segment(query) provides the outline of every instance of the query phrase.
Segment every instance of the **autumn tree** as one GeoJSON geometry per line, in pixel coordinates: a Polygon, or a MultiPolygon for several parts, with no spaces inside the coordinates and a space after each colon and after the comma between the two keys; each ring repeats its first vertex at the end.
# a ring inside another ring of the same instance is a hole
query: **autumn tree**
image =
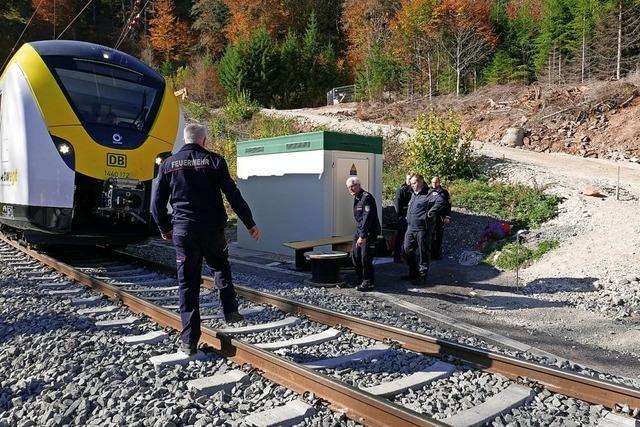
{"type": "Polygon", "coordinates": [[[34,11],[38,7],[35,17],[35,21],[34,25],[40,29],[44,35],[48,33],[48,37],[55,39],[60,33],[72,20],[82,6],[80,0],[31,0],[34,11]]]}
{"type": "Polygon", "coordinates": [[[149,39],[151,46],[158,55],[165,61],[185,60],[191,41],[189,29],[186,23],[177,19],[174,12],[173,0],[157,0],[153,12],[153,17],[149,23],[149,39]]]}
{"type": "Polygon", "coordinates": [[[229,22],[225,29],[227,37],[233,44],[240,40],[245,39],[250,35],[257,26],[262,26],[268,35],[283,36],[286,34],[288,26],[290,13],[294,10],[286,7],[287,3],[280,0],[225,0],[225,3],[229,10],[230,16],[229,22]]]}
{"type": "Polygon", "coordinates": [[[404,60],[411,70],[411,79],[417,79],[419,88],[423,89],[427,80],[428,93],[431,98],[434,92],[434,58],[438,52],[438,41],[437,34],[431,30],[431,21],[433,17],[433,11],[436,5],[436,0],[403,0],[400,8],[391,22],[390,26],[391,32],[391,48],[396,55],[404,60]]]}
{"type": "Polygon", "coordinates": [[[197,0],[192,7],[191,14],[194,19],[192,27],[198,34],[198,46],[215,58],[219,57],[223,52],[227,43],[226,35],[224,29],[230,23],[230,12],[224,0],[197,0]]]}
{"type": "Polygon", "coordinates": [[[462,79],[468,71],[479,64],[491,53],[498,41],[490,20],[491,0],[476,0],[472,2],[461,0],[444,0],[434,9],[433,28],[439,30],[442,49],[446,52],[452,61],[456,82],[456,95],[460,95],[462,79]]]}

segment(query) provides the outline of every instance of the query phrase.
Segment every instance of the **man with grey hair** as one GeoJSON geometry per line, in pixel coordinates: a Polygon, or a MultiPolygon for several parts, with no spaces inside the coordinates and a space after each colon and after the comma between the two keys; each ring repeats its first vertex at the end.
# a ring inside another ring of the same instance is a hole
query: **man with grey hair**
{"type": "Polygon", "coordinates": [[[374,289],[374,278],[373,259],[377,238],[381,230],[375,199],[371,194],[361,188],[361,183],[359,178],[355,176],[350,176],[346,181],[346,185],[350,194],[354,196],[354,205],[353,210],[356,223],[356,231],[353,239],[351,255],[359,283],[357,289],[361,291],[368,291],[374,289]]]}
{"type": "Polygon", "coordinates": [[[230,175],[226,162],[222,156],[206,149],[206,127],[196,124],[188,124],[184,130],[185,145],[176,153],[164,160],[159,169],[153,188],[151,207],[153,217],[160,230],[163,240],[172,239],[175,247],[179,290],[179,304],[182,323],[181,340],[181,351],[189,355],[195,354],[201,333],[200,324],[199,298],[203,257],[212,272],[219,292],[225,318],[228,323],[241,321],[228,259],[228,247],[224,232],[227,216],[222,197],[222,193],[254,239],[259,240],[260,230],[253,220],[251,211],[230,175]],[[172,218],[167,211],[168,201],[174,210],[172,218]]]}

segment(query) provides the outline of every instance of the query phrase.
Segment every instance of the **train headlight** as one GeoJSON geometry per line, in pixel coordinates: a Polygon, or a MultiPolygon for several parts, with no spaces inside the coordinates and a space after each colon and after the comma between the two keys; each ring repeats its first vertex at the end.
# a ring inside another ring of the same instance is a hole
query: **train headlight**
{"type": "Polygon", "coordinates": [[[59,152],[64,155],[66,155],[70,153],[71,151],[71,146],[65,143],[63,143],[58,146],[58,148],[59,152]]]}
{"type": "Polygon", "coordinates": [[[155,159],[155,164],[159,166],[162,163],[163,159],[161,156],[157,156],[155,159]]]}

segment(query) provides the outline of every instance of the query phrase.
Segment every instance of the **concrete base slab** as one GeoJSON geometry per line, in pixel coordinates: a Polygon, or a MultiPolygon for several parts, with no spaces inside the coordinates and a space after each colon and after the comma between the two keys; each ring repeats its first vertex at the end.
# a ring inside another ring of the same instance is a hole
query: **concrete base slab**
{"type": "Polygon", "coordinates": [[[509,387],[478,406],[459,412],[449,417],[439,420],[442,422],[451,426],[458,427],[472,427],[481,426],[502,414],[507,412],[514,408],[521,406],[533,398],[535,393],[532,389],[518,384],[511,384],[509,387]]]}
{"type": "Polygon", "coordinates": [[[455,369],[454,365],[439,361],[425,370],[417,372],[408,376],[392,381],[383,383],[372,387],[362,388],[363,391],[379,396],[392,396],[403,392],[409,389],[418,389],[426,384],[451,375],[455,369]]]}
{"type": "Polygon", "coordinates": [[[227,392],[231,391],[238,383],[243,383],[249,379],[249,375],[241,370],[233,370],[224,374],[200,378],[188,381],[187,384],[188,389],[196,391],[201,395],[209,396],[214,394],[221,390],[227,392]]]}
{"type": "Polygon", "coordinates": [[[305,363],[303,365],[312,369],[321,369],[332,368],[354,362],[372,359],[381,355],[388,351],[390,347],[383,344],[379,344],[353,353],[337,357],[305,363]]]}
{"type": "Polygon", "coordinates": [[[54,296],[60,296],[75,295],[84,291],[84,289],[81,289],[77,288],[75,289],[71,289],[51,290],[47,291],[48,294],[54,296]]]}
{"type": "MultiPolygon", "coordinates": [[[[264,311],[264,307],[258,306],[260,307],[252,307],[244,309],[239,309],[239,314],[245,317],[249,317],[258,313],[264,311]]],[[[224,314],[220,312],[215,314],[209,315],[205,315],[201,316],[202,321],[203,320],[224,319],[224,314]]]]}
{"type": "Polygon", "coordinates": [[[640,427],[640,421],[636,419],[626,416],[619,414],[609,412],[598,424],[597,427],[640,427]]]}
{"type": "Polygon", "coordinates": [[[117,310],[119,308],[116,306],[111,305],[109,306],[108,306],[93,308],[82,309],[78,310],[78,314],[83,315],[90,314],[88,315],[95,314],[103,314],[113,312],[117,310]]]}
{"type": "Polygon", "coordinates": [[[82,298],[72,299],[71,301],[71,305],[76,306],[91,306],[95,305],[100,304],[104,297],[103,295],[99,295],[99,296],[90,297],[86,298],[82,298]]]}
{"type": "Polygon", "coordinates": [[[262,349],[273,350],[289,347],[296,345],[301,347],[304,346],[314,345],[334,339],[342,335],[342,331],[331,328],[319,333],[310,335],[296,339],[285,340],[267,343],[256,344],[256,346],[262,348],[262,349]]]}
{"type": "Polygon", "coordinates": [[[209,357],[201,351],[198,351],[195,355],[189,356],[186,354],[181,352],[165,354],[151,357],[149,360],[153,364],[155,368],[166,366],[182,365],[186,365],[190,362],[195,361],[199,361],[207,359],[209,357]]]}
{"type": "Polygon", "coordinates": [[[118,327],[132,325],[140,319],[134,316],[131,316],[121,319],[108,320],[104,321],[99,321],[95,323],[95,326],[99,328],[105,328],[118,327]]]}
{"type": "Polygon", "coordinates": [[[293,400],[282,406],[265,411],[253,414],[245,418],[245,423],[251,426],[258,427],[287,427],[295,425],[301,422],[306,418],[315,415],[316,412],[314,408],[301,400],[293,400]]]}
{"type": "Polygon", "coordinates": [[[295,325],[301,322],[301,318],[291,316],[282,320],[260,324],[241,327],[234,327],[218,329],[220,333],[229,334],[244,334],[260,332],[268,330],[282,328],[295,325]]]}
{"type": "Polygon", "coordinates": [[[120,338],[123,342],[131,345],[144,344],[155,344],[165,340],[168,336],[167,332],[161,331],[153,331],[148,333],[140,335],[127,336],[120,338]]]}

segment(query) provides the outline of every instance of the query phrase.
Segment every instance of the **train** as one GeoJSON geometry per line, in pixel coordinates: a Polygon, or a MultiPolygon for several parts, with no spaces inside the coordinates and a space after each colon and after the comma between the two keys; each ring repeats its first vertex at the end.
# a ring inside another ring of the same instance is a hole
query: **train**
{"type": "Polygon", "coordinates": [[[152,181],[161,162],[184,145],[182,133],[185,123],[179,103],[170,86],[160,74],[132,56],[112,48],[86,42],[65,40],[46,40],[26,43],[13,55],[0,77],[0,228],[14,232],[23,241],[34,244],[125,245],[142,241],[155,231],[149,210],[152,181]]]}

